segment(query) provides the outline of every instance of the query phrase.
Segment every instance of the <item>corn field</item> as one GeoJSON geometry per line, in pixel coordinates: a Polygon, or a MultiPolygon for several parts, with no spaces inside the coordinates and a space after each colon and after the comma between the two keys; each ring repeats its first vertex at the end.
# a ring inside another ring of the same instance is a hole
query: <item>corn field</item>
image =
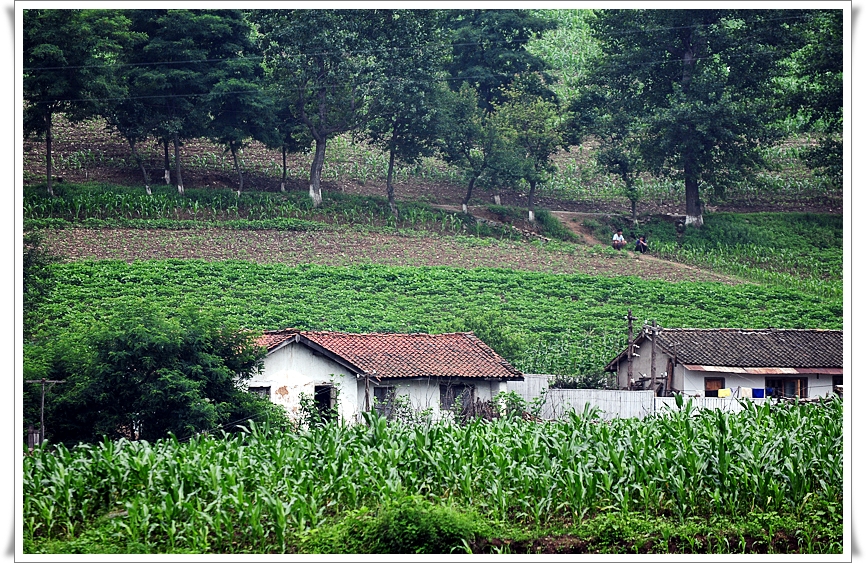
{"type": "Polygon", "coordinates": [[[400,424],[369,415],[361,425],[332,424],[311,429],[274,429],[251,422],[240,433],[146,442],[112,441],[74,447],[44,445],[24,457],[24,542],[75,536],[92,527],[153,552],[184,550],[202,553],[296,553],[299,538],[313,529],[339,520],[346,513],[409,495],[471,507],[480,518],[529,528],[573,524],[603,513],[639,514],[679,521],[695,517],[747,517],[759,522],[763,514],[791,514],[800,521],[815,519],[839,534],[832,542],[841,553],[842,485],[842,401],[835,399],[815,404],[749,404],[741,414],[692,410],[689,403],[653,418],[603,421],[592,410],[560,421],[540,423],[504,418],[460,425],[443,423],[400,424]]]}

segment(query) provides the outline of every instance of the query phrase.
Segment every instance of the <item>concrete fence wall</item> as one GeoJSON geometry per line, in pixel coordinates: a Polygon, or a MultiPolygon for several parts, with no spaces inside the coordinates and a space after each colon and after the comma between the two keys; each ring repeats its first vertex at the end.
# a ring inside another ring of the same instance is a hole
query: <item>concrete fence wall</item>
{"type": "MultiPolygon", "coordinates": [[[[676,399],[672,397],[654,397],[652,391],[635,391],[580,389],[549,389],[549,382],[555,376],[538,374],[525,375],[524,382],[508,382],[508,391],[514,392],[530,403],[536,399],[541,402],[540,414],[541,418],[550,420],[563,418],[571,409],[580,414],[587,408],[598,408],[603,419],[632,417],[641,418],[654,413],[660,413],[670,409],[676,409],[676,399]]],[[[722,398],[693,397],[685,400],[691,400],[694,409],[721,409],[730,412],[739,412],[744,408],[740,401],[732,397],[722,398]]],[[[745,399],[760,405],[770,399],[745,399]]]]}

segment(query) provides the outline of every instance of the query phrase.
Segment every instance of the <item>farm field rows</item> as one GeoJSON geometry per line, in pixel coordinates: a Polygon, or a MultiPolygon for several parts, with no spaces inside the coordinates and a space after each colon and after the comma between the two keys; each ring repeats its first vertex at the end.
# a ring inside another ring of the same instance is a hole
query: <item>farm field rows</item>
{"type": "Polygon", "coordinates": [[[355,332],[446,332],[471,329],[525,373],[595,374],[625,345],[625,316],[630,308],[638,319],[655,319],[661,326],[698,328],[733,327],[841,328],[841,300],[828,300],[779,287],[705,282],[667,282],[627,276],[606,277],[583,274],[556,274],[492,268],[411,267],[368,264],[355,267],[308,265],[260,264],[236,260],[215,262],[193,260],[79,261],[52,266],[58,283],[43,308],[46,335],[74,324],[107,317],[130,300],[141,300],[168,311],[189,303],[207,307],[251,330],[290,328],[355,332]]]}

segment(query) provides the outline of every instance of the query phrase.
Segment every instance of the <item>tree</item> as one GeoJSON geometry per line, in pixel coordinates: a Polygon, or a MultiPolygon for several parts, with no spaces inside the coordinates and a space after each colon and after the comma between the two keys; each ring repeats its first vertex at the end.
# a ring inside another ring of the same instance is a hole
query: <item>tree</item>
{"type": "Polygon", "coordinates": [[[53,117],[61,112],[71,121],[79,121],[95,115],[95,98],[116,96],[113,84],[107,77],[116,56],[133,38],[128,33],[129,20],[119,12],[108,10],[74,10],[38,9],[23,11],[23,89],[25,105],[23,125],[25,134],[44,135],[46,146],[46,176],[48,194],[53,195],[52,159],[53,117]]]}
{"type": "Polygon", "coordinates": [[[567,126],[567,144],[572,145],[580,145],[588,138],[595,138],[599,143],[595,153],[596,162],[604,170],[619,177],[624,186],[624,193],[630,203],[632,220],[636,225],[637,218],[636,214],[640,193],[637,184],[640,173],[646,170],[639,151],[641,124],[626,114],[623,108],[623,99],[620,92],[589,87],[583,90],[569,105],[569,122],[567,126]]]}
{"type": "Polygon", "coordinates": [[[837,185],[841,184],[842,176],[843,76],[843,45],[842,10],[808,10],[803,13],[802,19],[791,21],[790,28],[796,41],[795,50],[785,64],[788,71],[781,79],[783,98],[792,113],[797,113],[804,118],[807,129],[818,133],[820,140],[817,146],[806,151],[804,156],[806,163],[837,185]]]}
{"type": "Polygon", "coordinates": [[[557,101],[538,94],[545,89],[537,85],[542,79],[537,75],[532,74],[515,80],[512,87],[505,90],[503,96],[505,101],[500,105],[495,105],[495,112],[492,117],[493,123],[506,143],[506,150],[512,152],[514,165],[520,172],[520,177],[528,183],[530,187],[528,198],[528,220],[534,222],[534,199],[538,184],[546,179],[555,169],[550,157],[562,147],[564,142],[563,127],[563,119],[557,101]]]}
{"type": "Polygon", "coordinates": [[[213,75],[215,82],[207,99],[211,116],[207,126],[208,137],[225,146],[231,155],[234,167],[238,177],[238,196],[242,193],[244,184],[242,167],[239,161],[239,153],[251,138],[264,136],[269,124],[271,108],[262,91],[262,69],[258,55],[253,49],[254,45],[249,28],[239,27],[235,39],[237,57],[225,59],[215,68],[213,75]]]}
{"type": "Polygon", "coordinates": [[[38,309],[50,291],[52,283],[50,264],[59,261],[59,257],[45,247],[42,235],[37,231],[27,231],[23,236],[22,273],[23,317],[23,332],[26,339],[32,334],[32,329],[37,321],[38,309]]]}
{"type": "Polygon", "coordinates": [[[327,141],[334,136],[351,131],[357,127],[367,100],[369,87],[374,78],[375,62],[374,52],[377,38],[367,10],[266,10],[256,11],[252,16],[264,39],[264,63],[275,78],[283,83],[286,93],[291,92],[296,104],[297,114],[308,129],[316,145],[310,171],[310,195],[316,207],[322,203],[321,178],[327,141]]]}
{"type": "Polygon", "coordinates": [[[217,428],[232,422],[273,412],[269,402],[254,397],[243,389],[244,384],[261,365],[264,350],[254,344],[255,334],[222,322],[221,318],[188,307],[171,313],[155,309],[143,300],[115,311],[109,318],[72,327],[52,341],[48,373],[54,378],[67,380],[46,409],[52,423],[54,441],[93,441],[105,436],[114,439],[122,436],[153,440],[172,434],[182,438],[193,433],[217,428]]]}
{"type": "Polygon", "coordinates": [[[604,55],[590,81],[595,87],[622,93],[622,110],[635,128],[641,129],[639,154],[653,174],[670,176],[683,180],[685,186],[686,224],[698,227],[703,223],[700,189],[702,185],[713,187],[715,196],[721,196],[726,186],[765,164],[763,149],[779,139],[781,132],[774,126],[779,114],[772,84],[779,71],[779,62],[786,54],[786,22],[799,15],[783,11],[749,10],[610,10],[598,12],[597,36],[604,55]]]}
{"type": "Polygon", "coordinates": [[[417,162],[420,157],[432,154],[437,132],[437,116],[440,100],[436,89],[444,54],[439,12],[427,10],[374,10],[370,17],[379,18],[380,40],[375,54],[378,61],[378,76],[371,89],[364,132],[368,139],[388,153],[389,161],[386,183],[386,192],[392,215],[399,217],[394,195],[393,175],[396,159],[409,164],[417,162]]]}
{"type": "MultiPolygon", "coordinates": [[[[478,93],[480,107],[491,112],[494,103],[501,103],[503,89],[510,85],[515,76],[530,73],[544,73],[549,67],[542,58],[529,52],[526,48],[529,41],[540,36],[544,32],[556,28],[557,22],[531,10],[497,10],[474,9],[470,10],[449,10],[447,26],[452,32],[451,42],[453,46],[452,55],[446,69],[450,76],[453,90],[459,90],[464,82],[469,83],[478,93]]],[[[546,89],[535,93],[550,96],[553,91],[546,89]]],[[[545,74],[543,84],[552,83],[551,77],[545,74]]]]}
{"type": "Polygon", "coordinates": [[[471,85],[465,82],[458,92],[442,91],[443,98],[441,119],[437,147],[443,160],[452,165],[459,167],[468,179],[467,191],[462,203],[462,211],[468,214],[468,206],[476,182],[488,171],[496,153],[501,149],[502,140],[488,113],[480,106],[478,94],[471,85]]]}
{"type": "MultiPolygon", "coordinates": [[[[127,77],[132,95],[142,100],[154,123],[151,132],[159,139],[165,150],[166,182],[170,183],[169,168],[169,143],[174,146],[175,174],[178,193],[184,194],[181,160],[181,147],[185,139],[206,136],[212,109],[207,102],[218,82],[230,82],[229,75],[239,66],[244,67],[243,54],[250,46],[250,28],[241,10],[132,10],[136,31],[146,34],[148,41],[132,54],[127,77]]],[[[228,93],[223,87],[217,99],[224,100],[228,93]]]]}
{"type": "Polygon", "coordinates": [[[308,148],[312,141],[306,126],[301,120],[296,109],[296,104],[290,95],[284,94],[282,86],[277,82],[272,82],[270,76],[266,75],[265,79],[266,85],[263,93],[267,103],[264,113],[266,121],[265,125],[255,134],[257,139],[263,143],[269,148],[280,150],[282,158],[281,167],[282,171],[280,187],[281,192],[286,192],[287,168],[287,154],[293,154],[302,152],[308,148]]]}

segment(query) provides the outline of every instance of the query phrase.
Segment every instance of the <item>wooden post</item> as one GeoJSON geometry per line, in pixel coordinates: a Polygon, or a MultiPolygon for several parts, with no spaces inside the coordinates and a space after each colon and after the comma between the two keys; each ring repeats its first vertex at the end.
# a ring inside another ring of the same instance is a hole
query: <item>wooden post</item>
{"type": "Polygon", "coordinates": [[[628,337],[627,360],[627,385],[628,389],[632,389],[633,369],[633,364],[632,360],[634,343],[633,338],[633,326],[632,322],[636,318],[632,316],[632,312],[629,308],[628,313],[626,318],[628,323],[628,337]]]}
{"type": "Polygon", "coordinates": [[[371,411],[370,407],[369,386],[369,374],[365,374],[365,411],[371,411]]]}
{"type": "Polygon", "coordinates": [[[46,436],[44,418],[45,387],[46,383],[54,384],[59,383],[65,383],[65,380],[47,380],[43,378],[39,380],[27,380],[26,383],[41,383],[42,388],[41,393],[40,423],[39,438],[39,444],[42,444],[46,436]]]}
{"type": "Polygon", "coordinates": [[[651,332],[652,332],[651,353],[651,387],[655,397],[656,393],[656,338],[658,330],[656,326],[656,322],[653,318],[651,332]]]}

